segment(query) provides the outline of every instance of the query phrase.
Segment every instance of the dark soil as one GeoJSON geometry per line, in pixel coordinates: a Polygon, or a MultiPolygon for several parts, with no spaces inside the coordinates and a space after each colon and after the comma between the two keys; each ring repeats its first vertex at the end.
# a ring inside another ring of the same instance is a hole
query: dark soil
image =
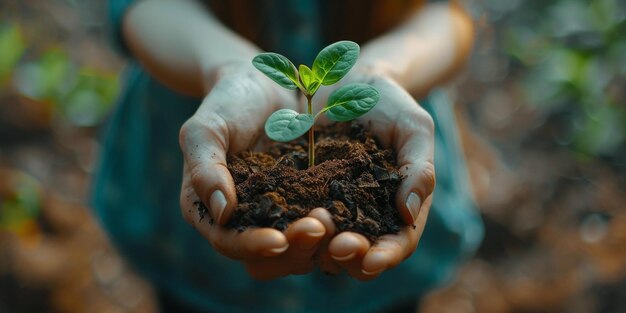
{"type": "Polygon", "coordinates": [[[339,123],[316,132],[316,165],[308,170],[307,141],[302,139],[287,143],[273,143],[267,153],[253,152],[248,151],[229,157],[228,167],[235,180],[239,205],[226,226],[242,231],[248,227],[272,227],[283,231],[291,222],[306,216],[310,210],[319,207],[324,207],[329,210],[339,231],[352,231],[362,234],[372,241],[384,234],[397,233],[404,224],[395,206],[395,195],[402,178],[396,166],[396,157],[392,149],[381,149],[376,140],[367,130],[355,123],[339,123]]]}

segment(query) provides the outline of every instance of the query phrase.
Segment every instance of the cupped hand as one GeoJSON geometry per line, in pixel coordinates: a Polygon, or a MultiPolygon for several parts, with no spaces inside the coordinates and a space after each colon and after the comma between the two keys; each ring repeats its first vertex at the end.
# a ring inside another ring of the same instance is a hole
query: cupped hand
{"type": "MultiPolygon", "coordinates": [[[[395,202],[401,216],[406,224],[398,234],[383,235],[373,244],[362,235],[352,232],[344,232],[336,234],[330,213],[324,209],[316,209],[309,214],[325,225],[326,231],[334,236],[329,242],[319,249],[320,253],[319,258],[321,267],[327,272],[336,273],[343,269],[356,278],[362,280],[371,280],[384,271],[394,267],[410,256],[416,248],[424,228],[431,204],[435,181],[435,175],[433,159],[434,147],[434,123],[429,114],[397,83],[384,75],[361,74],[357,72],[348,77],[345,83],[356,82],[368,83],[378,89],[381,95],[379,102],[372,110],[359,119],[362,124],[366,125],[384,146],[393,148],[397,153],[398,166],[404,178],[396,195],[395,202]]],[[[320,92],[319,100],[324,101],[331,88],[320,92]]]]}
{"type": "Polygon", "coordinates": [[[312,258],[317,246],[328,232],[320,221],[311,217],[302,218],[294,223],[284,232],[269,228],[254,228],[241,232],[223,227],[237,206],[237,198],[233,179],[227,168],[226,158],[228,153],[234,153],[260,144],[263,140],[263,126],[267,117],[278,108],[289,108],[302,111],[294,93],[277,86],[263,76],[249,63],[228,65],[213,74],[210,90],[196,112],[182,127],[180,133],[180,144],[184,157],[184,163],[180,202],[182,213],[186,221],[195,227],[217,251],[228,257],[242,261],[252,276],[261,279],[268,279],[291,274],[301,274],[311,271],[315,265],[312,258]],[[208,208],[208,217],[202,219],[197,211],[200,200],[208,208]]]}

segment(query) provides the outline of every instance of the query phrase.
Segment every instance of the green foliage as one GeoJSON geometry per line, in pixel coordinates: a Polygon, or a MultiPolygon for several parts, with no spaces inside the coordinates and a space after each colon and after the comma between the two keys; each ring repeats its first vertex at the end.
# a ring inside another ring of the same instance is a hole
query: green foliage
{"type": "Polygon", "coordinates": [[[4,81],[13,70],[20,59],[26,47],[20,28],[16,25],[0,25],[0,82],[4,81]]]}
{"type": "Polygon", "coordinates": [[[281,86],[290,89],[297,89],[299,84],[297,76],[298,75],[295,67],[292,62],[282,55],[275,53],[262,53],[255,57],[252,62],[257,69],[281,86]]]}
{"type": "Polygon", "coordinates": [[[88,127],[98,125],[104,118],[119,92],[119,81],[117,75],[113,73],[105,73],[86,67],[81,68],[74,64],[66,52],[58,48],[52,48],[43,53],[39,58],[21,63],[17,66],[13,80],[14,85],[18,93],[33,100],[51,103],[59,117],[64,119],[74,125],[88,127]]]}
{"type": "Polygon", "coordinates": [[[63,117],[75,125],[88,127],[97,125],[102,121],[109,111],[119,92],[119,83],[117,75],[112,74],[101,73],[89,68],[82,68],[77,72],[75,83],[62,98],[61,102],[57,104],[63,117]]]}
{"type": "Polygon", "coordinates": [[[71,86],[69,86],[70,80],[72,76],[73,66],[69,57],[65,52],[57,48],[53,48],[45,52],[37,59],[28,61],[21,64],[17,67],[14,79],[14,84],[18,91],[23,95],[36,100],[55,102],[60,102],[71,86]]]}
{"type": "Polygon", "coordinates": [[[301,64],[299,67],[299,74],[304,88],[306,92],[306,94],[312,95],[316,92],[320,85],[320,83],[315,77],[312,72],[312,71],[308,66],[301,64]]]}
{"type": "MultiPolygon", "coordinates": [[[[313,136],[313,126],[316,119],[324,112],[333,121],[349,121],[355,119],[371,110],[377,103],[380,97],[379,93],[374,87],[364,84],[352,84],[346,85],[336,90],[330,95],[325,107],[313,117],[311,100],[321,85],[331,85],[337,82],[347,74],[357,61],[360,49],[357,43],[349,41],[340,41],[325,48],[319,53],[314,61],[312,69],[305,65],[299,65],[299,71],[295,70],[293,63],[283,56],[273,53],[263,53],[254,58],[252,62],[254,66],[267,76],[282,86],[291,89],[299,88],[306,96],[308,101],[308,113],[304,114],[288,109],[282,109],[275,112],[269,117],[265,124],[265,131],[272,140],[284,142],[298,138],[308,131],[310,140],[313,136]]],[[[309,166],[314,166],[314,142],[309,142],[309,166]]]]}
{"type": "Polygon", "coordinates": [[[12,192],[4,195],[0,200],[0,230],[5,230],[14,231],[19,229],[24,223],[37,217],[40,211],[41,202],[38,184],[29,176],[19,173],[15,173],[11,182],[12,192]]]}
{"type": "Polygon", "coordinates": [[[364,84],[351,84],[342,87],[334,91],[330,96],[324,110],[329,119],[340,122],[352,120],[366,113],[374,107],[379,100],[380,96],[379,92],[371,86],[364,84]]]}
{"type": "Polygon", "coordinates": [[[558,141],[583,155],[609,155],[617,152],[626,143],[626,107],[624,103],[626,92],[623,85],[626,80],[626,13],[626,3],[618,0],[551,0],[538,2],[525,2],[519,7],[511,7],[510,15],[502,14],[495,27],[502,29],[501,35],[504,46],[512,61],[513,69],[522,74],[521,86],[530,101],[546,116],[554,119],[562,116],[560,123],[564,128],[558,141]]]}
{"type": "Polygon", "coordinates": [[[299,137],[308,131],[314,125],[314,117],[310,114],[302,114],[290,109],[281,109],[274,112],[268,119],[265,125],[265,131],[270,138],[276,141],[287,142],[299,137]]]}
{"type": "Polygon", "coordinates": [[[356,62],[358,58],[360,51],[358,44],[350,41],[341,41],[330,45],[320,51],[313,63],[312,70],[317,80],[321,82],[322,85],[331,85],[335,83],[345,76],[351,69],[356,62]]]}
{"type": "Polygon", "coordinates": [[[349,121],[358,118],[373,108],[379,100],[380,96],[379,92],[373,87],[365,84],[356,83],[346,85],[336,90],[330,95],[327,103],[324,108],[314,116],[310,113],[306,114],[299,114],[298,112],[288,109],[282,109],[275,112],[267,119],[265,126],[265,130],[267,134],[272,140],[284,142],[295,139],[307,132],[313,125],[320,114],[325,113],[329,119],[340,122],[349,121]]]}
{"type": "Polygon", "coordinates": [[[0,23],[0,87],[1,97],[6,93],[15,93],[23,97],[31,99],[45,107],[53,109],[54,117],[73,125],[90,127],[98,125],[104,118],[108,112],[119,92],[119,79],[116,73],[103,71],[77,64],[70,56],[66,49],[60,46],[32,49],[35,53],[24,54],[28,46],[33,46],[22,33],[20,25],[0,23]]]}

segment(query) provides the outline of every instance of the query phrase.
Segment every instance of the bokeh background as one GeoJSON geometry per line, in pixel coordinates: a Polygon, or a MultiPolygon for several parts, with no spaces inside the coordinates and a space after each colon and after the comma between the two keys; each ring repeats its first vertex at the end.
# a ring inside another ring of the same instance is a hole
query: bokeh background
{"type": "MultiPolygon", "coordinates": [[[[457,278],[421,301],[420,312],[483,312],[487,313],[592,312],[615,313],[626,311],[626,2],[618,0],[557,0],[535,1],[509,0],[474,0],[467,3],[477,21],[478,41],[467,69],[448,88],[455,102],[476,199],[486,227],[486,238],[475,257],[462,268],[457,278]]],[[[151,287],[134,274],[115,251],[91,215],[88,205],[90,179],[99,150],[99,132],[114,104],[124,63],[108,46],[105,19],[105,0],[4,0],[0,2],[0,312],[156,312],[151,287]]]]}

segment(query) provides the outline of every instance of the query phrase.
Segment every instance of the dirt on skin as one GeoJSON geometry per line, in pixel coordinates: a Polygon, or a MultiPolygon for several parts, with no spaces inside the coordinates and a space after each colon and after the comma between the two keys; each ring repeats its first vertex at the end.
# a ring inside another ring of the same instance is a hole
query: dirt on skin
{"type": "MultiPolygon", "coordinates": [[[[395,195],[402,178],[397,168],[395,153],[390,149],[381,149],[377,142],[367,130],[355,123],[338,123],[316,133],[316,166],[308,168],[307,142],[303,138],[287,143],[274,143],[266,153],[246,151],[228,158],[228,168],[234,178],[238,197],[238,207],[226,226],[242,231],[249,227],[272,227],[282,231],[292,222],[306,216],[310,210],[319,207],[326,207],[332,215],[338,231],[352,231],[362,234],[373,242],[381,235],[398,232],[404,224],[395,206],[395,195]]],[[[201,216],[207,213],[206,207],[199,205],[201,216]]]]}

